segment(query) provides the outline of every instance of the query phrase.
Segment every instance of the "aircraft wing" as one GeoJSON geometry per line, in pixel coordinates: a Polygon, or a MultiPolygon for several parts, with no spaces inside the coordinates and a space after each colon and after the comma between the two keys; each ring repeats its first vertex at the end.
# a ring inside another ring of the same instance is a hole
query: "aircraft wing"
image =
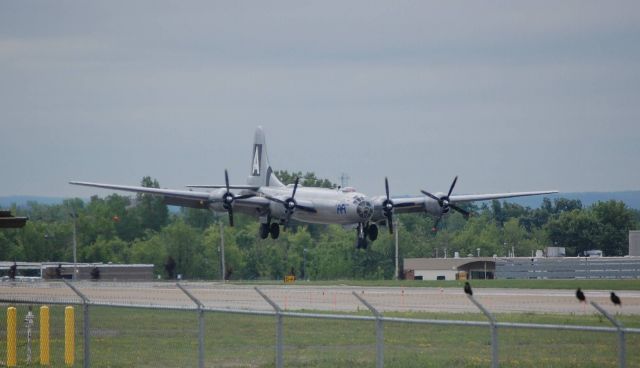
{"type": "Polygon", "coordinates": [[[476,201],[481,201],[499,199],[528,196],[541,195],[558,193],[558,191],[541,191],[519,192],[507,193],[485,194],[456,195],[452,195],[449,199],[451,203],[460,203],[476,201]]]}
{"type": "MultiPolygon", "coordinates": [[[[224,185],[209,185],[203,184],[205,185],[186,185],[186,187],[191,188],[203,188],[216,189],[225,188],[228,186],[224,185]]],[[[256,191],[260,188],[256,186],[246,185],[229,185],[230,190],[231,189],[239,189],[256,191]]]]}
{"type": "MultiPolygon", "coordinates": [[[[214,193],[185,190],[164,189],[134,186],[130,186],[85,182],[71,181],[70,184],[76,185],[93,187],[138,193],[142,193],[164,197],[164,202],[169,205],[205,209],[209,208],[209,204],[217,202],[222,200],[221,195],[214,193]]],[[[252,209],[261,209],[269,206],[270,202],[266,198],[258,197],[251,197],[249,198],[238,198],[234,200],[234,207],[246,208],[248,213],[253,213],[252,209]]]]}
{"type": "Polygon", "coordinates": [[[94,187],[123,191],[125,191],[171,197],[189,199],[206,200],[210,199],[210,193],[206,192],[191,191],[183,190],[165,189],[135,186],[131,186],[108,184],[88,182],[70,181],[69,184],[76,185],[94,187]]]}
{"type": "Polygon", "coordinates": [[[233,204],[234,208],[259,209],[264,209],[270,205],[270,201],[263,197],[256,196],[248,198],[239,198],[234,200],[233,204]]]}
{"type": "MultiPolygon", "coordinates": [[[[539,191],[519,192],[505,193],[483,194],[453,195],[449,196],[449,202],[453,204],[460,203],[489,200],[528,196],[551,194],[558,193],[558,191],[539,191]]],[[[394,205],[394,212],[399,213],[420,212],[425,210],[425,204],[429,201],[435,202],[434,200],[426,196],[420,196],[418,197],[400,197],[392,198],[394,205]]]]}
{"type": "Polygon", "coordinates": [[[161,196],[165,198],[165,204],[197,208],[207,208],[210,202],[221,198],[212,197],[211,193],[205,192],[181,190],[165,189],[136,186],[129,186],[108,184],[87,182],[70,181],[69,184],[76,185],[94,187],[108,189],[161,196]]]}

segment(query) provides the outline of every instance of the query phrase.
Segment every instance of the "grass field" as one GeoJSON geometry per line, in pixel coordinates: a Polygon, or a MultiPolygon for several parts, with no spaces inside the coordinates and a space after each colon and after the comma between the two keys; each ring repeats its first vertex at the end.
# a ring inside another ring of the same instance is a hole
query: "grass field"
{"type": "MultiPolygon", "coordinates": [[[[91,367],[197,367],[197,314],[193,311],[177,311],[99,307],[91,306],[91,367]]],[[[487,327],[460,327],[385,323],[385,367],[490,367],[490,335],[487,327]]],[[[375,322],[284,318],[285,367],[375,367],[375,322]]],[[[617,367],[617,335],[609,333],[500,329],[499,334],[500,367],[617,367]]],[[[206,367],[273,367],[275,358],[275,318],[271,316],[259,316],[206,313],[205,318],[206,367]]],[[[523,314],[505,314],[497,316],[499,321],[605,326],[609,326],[608,322],[593,314],[567,315],[523,314]]],[[[55,306],[51,309],[52,353],[52,366],[62,366],[64,346],[63,335],[63,308],[55,306]]],[[[445,319],[484,320],[480,314],[413,313],[390,313],[386,316],[445,319]]],[[[627,338],[628,367],[640,367],[640,335],[629,334],[627,338]]],[[[82,318],[78,307],[76,321],[77,341],[76,366],[82,366],[82,318]]],[[[25,367],[26,336],[22,330],[19,337],[19,355],[21,363],[25,367]]],[[[640,327],[640,316],[620,316],[621,321],[628,327],[640,327]]],[[[0,344],[0,362],[6,358],[6,344],[0,344]]],[[[18,314],[21,322],[27,307],[20,304],[18,314]]],[[[36,358],[39,353],[37,335],[32,349],[36,358]]],[[[0,336],[6,336],[4,320],[0,327],[0,336]]]]}
{"type": "MultiPolygon", "coordinates": [[[[519,280],[499,279],[497,280],[470,280],[470,283],[476,288],[511,288],[534,289],[575,289],[579,287],[588,290],[640,290],[640,279],[627,279],[623,280],[607,279],[537,280],[519,280]]],[[[296,281],[296,285],[322,286],[327,285],[336,286],[334,285],[368,286],[373,287],[377,286],[392,287],[442,287],[446,288],[453,287],[463,287],[464,281],[406,280],[334,280],[332,281],[296,281]]],[[[268,284],[282,284],[282,281],[234,281],[233,284],[249,284],[253,285],[268,284]]]]}

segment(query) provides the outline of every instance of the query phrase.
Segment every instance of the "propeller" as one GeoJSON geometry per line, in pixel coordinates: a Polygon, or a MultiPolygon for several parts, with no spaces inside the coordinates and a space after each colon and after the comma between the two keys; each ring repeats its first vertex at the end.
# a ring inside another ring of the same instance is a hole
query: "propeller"
{"type": "Polygon", "coordinates": [[[292,215],[296,209],[298,209],[309,212],[316,212],[315,209],[300,205],[296,203],[295,196],[299,183],[299,177],[296,177],[292,193],[290,197],[284,200],[265,194],[264,197],[269,200],[279,203],[283,205],[285,209],[285,219],[284,223],[285,229],[290,221],[292,215]]]}
{"type": "Polygon", "coordinates": [[[412,202],[401,202],[396,204],[390,197],[390,193],[388,179],[389,178],[385,177],[385,187],[386,199],[382,203],[382,209],[383,213],[386,218],[387,222],[387,226],[391,235],[394,231],[393,219],[394,209],[397,208],[408,207],[416,205],[412,202]]]}
{"type": "Polygon", "coordinates": [[[426,191],[422,190],[421,191],[423,194],[437,201],[441,209],[440,215],[437,217],[435,225],[434,223],[433,232],[437,231],[438,225],[442,218],[444,214],[448,213],[451,208],[463,215],[466,220],[470,216],[469,212],[451,203],[450,202],[450,197],[456,184],[458,178],[457,175],[454,179],[446,196],[438,197],[426,191]]]}
{"type": "Polygon", "coordinates": [[[386,199],[382,202],[384,216],[386,217],[387,221],[387,225],[390,234],[393,234],[394,229],[393,228],[393,212],[394,204],[392,200],[390,199],[388,179],[389,178],[385,177],[385,183],[386,199]]]}
{"type": "Polygon", "coordinates": [[[297,203],[294,198],[296,193],[299,182],[299,177],[296,177],[291,197],[287,198],[285,201],[285,208],[286,210],[285,215],[286,219],[284,224],[285,228],[288,226],[290,219],[297,206],[297,203]]]}
{"type": "Polygon", "coordinates": [[[225,210],[227,210],[229,218],[229,223],[232,228],[234,226],[233,207],[233,202],[237,199],[244,199],[249,198],[254,196],[254,194],[234,195],[230,190],[230,186],[229,181],[228,172],[225,168],[225,182],[226,192],[222,196],[222,205],[225,210]]]}

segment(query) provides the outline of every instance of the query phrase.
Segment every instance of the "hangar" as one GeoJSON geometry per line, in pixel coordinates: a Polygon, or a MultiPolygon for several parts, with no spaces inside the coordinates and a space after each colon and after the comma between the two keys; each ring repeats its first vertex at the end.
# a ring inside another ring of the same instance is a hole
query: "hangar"
{"type": "Polygon", "coordinates": [[[462,278],[475,279],[493,279],[495,275],[496,263],[496,259],[492,257],[470,257],[466,258],[404,258],[404,274],[406,279],[421,280],[454,280],[462,278]]]}
{"type": "Polygon", "coordinates": [[[592,257],[485,257],[451,258],[405,258],[404,263],[404,274],[406,279],[415,280],[453,280],[466,278],[471,279],[628,279],[640,279],[640,257],[627,256],[623,257],[592,257]]]}

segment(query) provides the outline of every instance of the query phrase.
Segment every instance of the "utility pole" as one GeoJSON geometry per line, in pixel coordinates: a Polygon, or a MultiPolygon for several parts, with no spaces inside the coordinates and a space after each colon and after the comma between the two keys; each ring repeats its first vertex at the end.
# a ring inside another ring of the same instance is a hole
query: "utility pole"
{"type": "Polygon", "coordinates": [[[72,278],[74,280],[76,280],[78,271],[77,266],[77,240],[76,219],[77,216],[74,210],[70,213],[70,215],[73,220],[73,230],[72,234],[73,238],[72,237],[73,253],[73,258],[74,268],[72,278]]]}
{"type": "Polygon", "coordinates": [[[398,245],[399,221],[397,217],[394,219],[395,225],[395,231],[394,235],[395,239],[395,279],[398,280],[400,275],[399,274],[399,253],[398,249],[399,249],[398,245]]]}
{"type": "Polygon", "coordinates": [[[340,178],[341,180],[341,188],[344,188],[348,186],[350,177],[348,174],[344,173],[342,173],[340,178]]]}
{"type": "Polygon", "coordinates": [[[303,280],[307,279],[306,274],[306,259],[307,249],[305,248],[303,248],[303,263],[302,276],[302,280],[303,280]]]}
{"type": "Polygon", "coordinates": [[[225,278],[226,274],[225,265],[224,244],[224,227],[222,220],[219,222],[220,230],[220,239],[221,245],[220,244],[221,265],[221,276],[223,283],[225,282],[225,278]]]}

